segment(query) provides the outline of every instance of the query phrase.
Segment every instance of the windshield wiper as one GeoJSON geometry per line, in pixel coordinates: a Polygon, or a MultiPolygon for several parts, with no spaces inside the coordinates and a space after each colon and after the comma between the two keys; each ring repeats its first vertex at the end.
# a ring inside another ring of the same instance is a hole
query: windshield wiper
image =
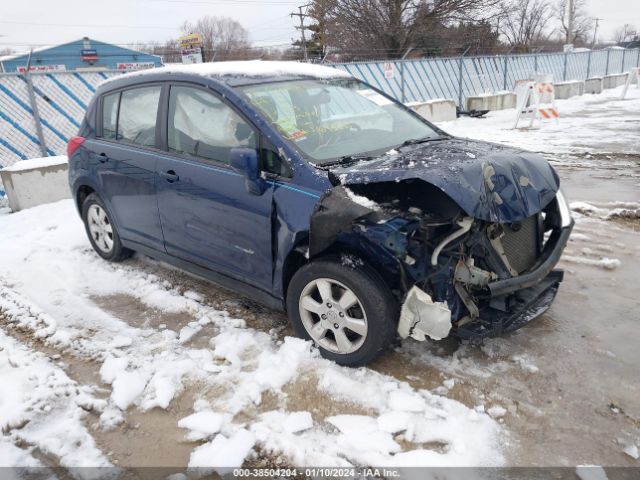
{"type": "Polygon", "coordinates": [[[442,140],[444,138],[443,137],[436,137],[425,137],[413,139],[409,139],[403,142],[400,146],[402,147],[412,145],[429,142],[432,141],[442,140]]]}
{"type": "Polygon", "coordinates": [[[340,165],[347,165],[361,161],[366,160],[370,160],[376,158],[375,156],[367,155],[346,155],[330,162],[323,163],[320,167],[324,167],[340,165]]]}

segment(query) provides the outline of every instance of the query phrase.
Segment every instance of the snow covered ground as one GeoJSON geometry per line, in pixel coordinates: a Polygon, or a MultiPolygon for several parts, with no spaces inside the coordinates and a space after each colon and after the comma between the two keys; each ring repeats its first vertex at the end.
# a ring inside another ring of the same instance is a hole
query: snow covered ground
{"type": "MultiPolygon", "coordinates": [[[[572,168],[603,164],[614,170],[605,181],[623,182],[617,193],[601,192],[601,196],[575,196],[571,205],[579,221],[572,243],[563,262],[570,270],[561,295],[549,318],[481,348],[466,345],[447,353],[449,343],[427,347],[410,341],[369,368],[345,369],[320,358],[310,343],[291,337],[283,319],[203,281],[189,280],[189,277],[141,256],[116,266],[103,261],[91,249],[75,207],[69,199],[11,214],[0,208],[0,466],[140,466],[141,457],[125,449],[143,449],[151,464],[223,473],[242,465],[498,466],[517,461],[518,464],[540,463],[539,457],[513,456],[513,450],[544,448],[544,441],[522,446],[528,437],[561,444],[586,442],[585,435],[562,436],[546,423],[577,422],[592,410],[583,410],[587,401],[560,408],[551,403],[572,377],[589,398],[595,397],[580,375],[566,366],[574,365],[569,356],[560,364],[553,363],[557,349],[564,349],[563,329],[574,329],[570,310],[590,305],[589,283],[614,291],[624,300],[613,308],[619,317],[633,311],[633,300],[622,282],[612,286],[608,274],[627,279],[640,253],[633,230],[638,222],[637,161],[623,154],[637,154],[640,147],[640,90],[630,89],[629,100],[616,100],[617,91],[557,102],[563,117],[558,125],[545,123],[537,130],[512,130],[513,110],[490,113],[487,119],[462,119],[440,125],[457,135],[497,141],[547,153],[575,195],[584,182],[572,168]],[[544,338],[553,350],[546,350],[535,338],[544,338]],[[554,317],[566,322],[556,328],[554,317]]],[[[615,444],[615,450],[635,462],[640,434],[626,422],[636,414],[627,399],[633,396],[631,351],[602,345],[610,334],[586,320],[576,327],[590,345],[574,345],[575,365],[588,364],[612,373],[593,383],[603,386],[595,391],[618,409],[613,422],[592,418],[591,432],[617,430],[617,437],[601,441],[615,444]],[[598,364],[591,365],[593,351],[597,352],[598,364]]],[[[581,458],[574,450],[553,459],[558,465],[568,458],[581,458]]],[[[603,449],[594,433],[591,449],[603,449]]]]}
{"type": "Polygon", "coordinates": [[[196,293],[177,289],[170,281],[128,265],[111,265],[98,258],[91,249],[72,201],[67,200],[0,217],[0,309],[2,313],[0,336],[0,373],[13,387],[0,392],[0,422],[3,431],[0,458],[3,465],[27,465],[35,461],[33,450],[52,456],[63,466],[97,466],[110,464],[105,452],[99,452],[88,431],[112,428],[124,421],[129,409],[167,409],[176,396],[188,389],[193,398],[192,415],[178,421],[186,440],[195,442],[188,467],[238,467],[255,449],[285,458],[294,465],[500,465],[502,429],[490,416],[445,397],[367,369],[351,370],[321,359],[309,342],[287,336],[280,342],[275,335],[247,327],[246,322],[207,305],[196,293]],[[278,396],[286,385],[313,376],[316,390],[367,414],[312,416],[310,412],[288,410],[285,397],[270,409],[261,408],[264,395],[278,396]],[[180,329],[130,325],[97,306],[95,297],[131,295],[148,307],[164,312],[185,312],[193,319],[180,329]],[[66,376],[63,361],[48,360],[36,350],[41,345],[98,363],[100,385],[79,384],[66,376]],[[29,337],[33,348],[18,343],[10,334],[29,337]],[[436,450],[426,447],[434,441],[440,446],[436,450]],[[204,394],[213,389],[217,392],[213,398],[204,394]],[[196,336],[202,346],[191,345],[196,336]],[[75,435],[60,435],[65,430],[75,435]]]}
{"type": "MultiPolygon", "coordinates": [[[[463,117],[451,122],[442,122],[437,124],[449,133],[459,136],[506,144],[530,150],[563,157],[578,154],[602,154],[611,152],[637,154],[640,147],[640,89],[634,84],[629,90],[624,100],[620,99],[622,87],[604,90],[602,94],[580,96],[565,100],[555,101],[561,117],[558,121],[546,120],[534,124],[535,128],[531,129],[523,128],[513,129],[516,114],[514,109],[491,112],[483,119],[463,117]]],[[[521,122],[519,126],[528,125],[528,122],[521,122]]]]}

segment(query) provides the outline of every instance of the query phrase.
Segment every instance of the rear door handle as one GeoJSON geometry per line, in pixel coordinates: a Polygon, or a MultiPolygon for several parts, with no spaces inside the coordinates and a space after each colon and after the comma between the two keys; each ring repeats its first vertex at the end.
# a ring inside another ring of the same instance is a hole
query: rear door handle
{"type": "Polygon", "coordinates": [[[102,163],[108,162],[109,158],[106,153],[103,152],[98,155],[98,160],[102,163]]]}
{"type": "Polygon", "coordinates": [[[169,170],[165,172],[160,172],[160,176],[164,178],[167,182],[172,183],[173,183],[179,180],[179,176],[173,170],[169,170]]]}

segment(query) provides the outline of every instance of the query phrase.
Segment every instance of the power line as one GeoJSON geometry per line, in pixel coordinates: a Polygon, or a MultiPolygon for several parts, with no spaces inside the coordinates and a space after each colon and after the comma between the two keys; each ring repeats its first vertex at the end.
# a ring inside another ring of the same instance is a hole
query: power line
{"type": "Polygon", "coordinates": [[[247,0],[243,1],[237,0],[215,0],[211,1],[197,0],[147,0],[154,3],[166,3],[189,4],[212,5],[220,4],[221,5],[294,5],[296,1],[277,1],[247,0]]]}
{"type": "Polygon", "coordinates": [[[179,30],[181,27],[163,26],[137,25],[93,24],[75,24],[53,23],[26,22],[16,21],[8,21],[0,20],[0,24],[22,25],[31,26],[40,26],[63,27],[73,27],[102,28],[113,28],[136,29],[142,29],[146,28],[153,29],[170,29],[179,30]]]}

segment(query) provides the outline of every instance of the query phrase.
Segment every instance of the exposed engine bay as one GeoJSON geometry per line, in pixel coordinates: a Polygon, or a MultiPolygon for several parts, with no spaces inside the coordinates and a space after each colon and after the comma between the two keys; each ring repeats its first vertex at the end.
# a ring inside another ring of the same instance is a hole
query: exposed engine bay
{"type": "Polygon", "coordinates": [[[547,310],[556,294],[564,272],[553,269],[568,239],[573,224],[561,191],[539,211],[521,220],[510,222],[494,222],[472,217],[439,188],[418,178],[394,182],[368,183],[336,186],[321,199],[311,220],[309,254],[313,256],[338,245],[340,250],[357,252],[379,272],[396,296],[401,306],[398,327],[399,336],[425,340],[426,336],[437,340],[452,334],[465,338],[496,336],[520,327],[547,310]]]}

